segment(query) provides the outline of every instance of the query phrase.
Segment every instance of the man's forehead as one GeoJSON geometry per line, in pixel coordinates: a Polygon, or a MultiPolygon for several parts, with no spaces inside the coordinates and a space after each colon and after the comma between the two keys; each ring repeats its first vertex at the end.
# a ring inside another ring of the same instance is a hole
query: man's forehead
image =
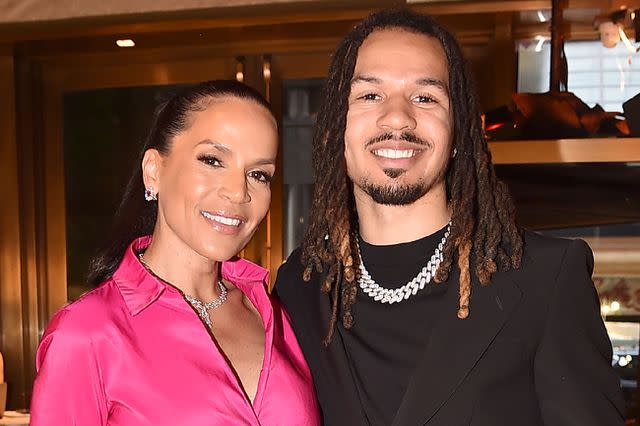
{"type": "Polygon", "coordinates": [[[426,42],[435,46],[439,46],[442,50],[442,45],[441,41],[432,35],[408,28],[400,27],[387,27],[374,30],[364,39],[360,47],[361,48],[377,41],[384,40],[390,43],[396,42],[401,44],[405,43],[402,41],[410,38],[422,43],[426,42]]]}
{"type": "Polygon", "coordinates": [[[395,29],[375,31],[364,41],[358,52],[353,76],[351,80],[352,85],[361,83],[380,84],[390,81],[401,81],[422,86],[436,86],[447,91],[449,75],[448,61],[440,42],[432,37],[424,34],[395,29]]]}

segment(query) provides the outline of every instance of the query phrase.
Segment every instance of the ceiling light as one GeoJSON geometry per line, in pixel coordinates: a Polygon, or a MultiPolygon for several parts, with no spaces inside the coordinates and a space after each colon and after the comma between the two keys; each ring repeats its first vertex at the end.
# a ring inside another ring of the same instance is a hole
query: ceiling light
{"type": "Polygon", "coordinates": [[[116,45],[119,47],[133,47],[135,46],[135,42],[131,39],[120,39],[116,41],[116,45]]]}

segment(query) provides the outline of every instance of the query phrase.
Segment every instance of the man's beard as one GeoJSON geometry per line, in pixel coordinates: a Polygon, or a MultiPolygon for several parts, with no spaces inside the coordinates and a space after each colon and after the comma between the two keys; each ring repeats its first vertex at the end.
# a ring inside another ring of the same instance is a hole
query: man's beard
{"type": "MultiPolygon", "coordinates": [[[[399,206],[409,205],[414,203],[427,194],[438,183],[444,178],[445,170],[441,170],[433,179],[425,180],[424,178],[412,183],[398,183],[397,180],[408,171],[402,168],[385,168],[383,171],[386,176],[396,181],[395,183],[379,184],[371,182],[366,176],[359,179],[354,179],[354,176],[349,175],[354,184],[358,186],[378,204],[384,205],[399,206]]],[[[413,132],[407,131],[395,135],[393,132],[386,132],[369,139],[365,144],[365,148],[384,141],[400,140],[409,142],[431,148],[432,144],[428,140],[420,138],[413,132]]]]}
{"type": "MultiPolygon", "coordinates": [[[[369,176],[363,177],[359,179],[349,176],[357,187],[359,187],[367,194],[378,204],[384,205],[399,206],[409,205],[414,203],[431,191],[434,187],[445,179],[445,170],[441,170],[437,175],[429,179],[424,177],[412,183],[401,183],[397,181],[383,184],[371,182],[369,176]]],[[[403,175],[408,171],[404,169],[385,169],[384,173],[393,179],[403,175]]]]}
{"type": "Polygon", "coordinates": [[[401,206],[412,204],[421,198],[433,188],[433,182],[429,183],[421,181],[411,184],[390,184],[384,185],[372,183],[365,179],[360,184],[361,189],[371,197],[376,203],[384,205],[401,206]]]}

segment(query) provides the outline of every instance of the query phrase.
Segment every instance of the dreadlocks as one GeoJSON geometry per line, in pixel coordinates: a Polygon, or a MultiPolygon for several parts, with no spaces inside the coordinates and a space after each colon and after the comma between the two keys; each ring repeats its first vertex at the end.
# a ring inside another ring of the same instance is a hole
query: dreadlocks
{"type": "Polygon", "coordinates": [[[455,255],[460,272],[458,317],[464,320],[469,314],[471,291],[471,260],[473,256],[474,273],[482,285],[488,284],[494,271],[520,267],[523,243],[521,231],[515,223],[515,208],[506,186],[496,178],[488,148],[483,136],[479,107],[472,80],[458,43],[451,34],[431,18],[404,8],[373,13],[353,29],[343,40],[336,50],[328,75],[313,141],[313,161],[316,180],[309,226],[302,245],[302,262],[305,268],[303,279],[309,281],[314,270],[319,273],[328,268],[320,291],[332,294],[332,315],[325,341],[326,346],[331,341],[339,316],[345,329],[351,328],[354,321],[352,310],[357,294],[357,271],[360,260],[356,244],[358,223],[351,182],[347,175],[344,153],[345,144],[344,139],[349,94],[358,51],[364,40],[374,31],[390,28],[396,28],[433,37],[440,42],[448,59],[450,95],[454,124],[453,146],[457,153],[448,166],[446,181],[447,192],[453,216],[450,236],[443,250],[443,260],[434,278],[436,284],[447,280],[453,266],[455,255]]]}

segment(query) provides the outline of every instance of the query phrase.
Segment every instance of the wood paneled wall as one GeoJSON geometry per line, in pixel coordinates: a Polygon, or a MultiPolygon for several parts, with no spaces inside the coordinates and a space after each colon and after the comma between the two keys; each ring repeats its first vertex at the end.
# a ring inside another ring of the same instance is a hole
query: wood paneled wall
{"type": "Polygon", "coordinates": [[[26,381],[22,370],[27,363],[23,329],[25,324],[25,296],[22,285],[22,268],[21,255],[19,171],[16,127],[14,79],[14,58],[3,51],[0,60],[0,91],[3,95],[0,101],[0,197],[2,207],[0,207],[0,351],[4,354],[6,367],[5,376],[11,398],[8,405],[22,405],[26,399],[26,381]]]}

